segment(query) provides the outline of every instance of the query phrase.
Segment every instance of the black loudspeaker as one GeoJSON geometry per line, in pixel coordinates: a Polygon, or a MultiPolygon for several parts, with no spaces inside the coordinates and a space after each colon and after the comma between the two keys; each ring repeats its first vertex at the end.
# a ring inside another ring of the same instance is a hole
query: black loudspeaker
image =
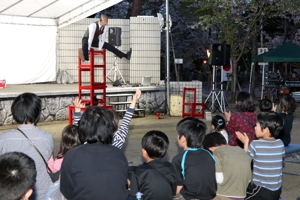
{"type": "Polygon", "coordinates": [[[121,28],[117,27],[110,27],[109,30],[109,44],[113,45],[114,46],[121,46],[121,28]]]}
{"type": "Polygon", "coordinates": [[[210,44],[209,47],[209,51],[210,53],[208,61],[209,64],[218,66],[225,65],[230,65],[230,45],[226,44],[210,44]]]}
{"type": "Polygon", "coordinates": [[[223,60],[223,65],[225,66],[229,66],[230,64],[230,45],[226,44],[222,44],[222,48],[223,60]]]}

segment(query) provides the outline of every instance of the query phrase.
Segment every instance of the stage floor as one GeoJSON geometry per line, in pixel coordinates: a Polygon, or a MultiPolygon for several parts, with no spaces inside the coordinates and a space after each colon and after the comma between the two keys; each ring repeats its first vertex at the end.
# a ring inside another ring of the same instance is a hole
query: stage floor
{"type": "MultiPolygon", "coordinates": [[[[0,88],[0,98],[13,98],[24,92],[31,92],[36,94],[40,96],[64,95],[74,95],[78,94],[78,83],[68,84],[47,83],[43,83],[41,84],[26,84],[14,85],[10,84],[8,85],[4,88],[0,88]]],[[[119,87],[114,87],[110,84],[107,84],[107,88],[106,92],[109,93],[116,93],[135,92],[135,91],[137,87],[132,87],[132,85],[123,85],[119,87]]],[[[162,85],[154,85],[152,86],[143,86],[139,87],[143,91],[164,91],[166,86],[162,85]]],[[[89,93],[88,91],[84,91],[83,93],[89,93]]],[[[100,89],[99,92],[101,93],[100,89]]]]}

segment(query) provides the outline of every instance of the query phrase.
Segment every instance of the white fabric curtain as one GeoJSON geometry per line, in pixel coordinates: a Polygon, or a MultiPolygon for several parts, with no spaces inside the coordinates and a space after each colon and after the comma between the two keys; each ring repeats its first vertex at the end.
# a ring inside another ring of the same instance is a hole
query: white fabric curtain
{"type": "Polygon", "coordinates": [[[5,79],[7,84],[19,84],[34,83],[55,81],[56,75],[56,26],[34,26],[26,25],[4,24],[0,24],[0,59],[1,57],[0,66],[0,80],[5,79]]]}

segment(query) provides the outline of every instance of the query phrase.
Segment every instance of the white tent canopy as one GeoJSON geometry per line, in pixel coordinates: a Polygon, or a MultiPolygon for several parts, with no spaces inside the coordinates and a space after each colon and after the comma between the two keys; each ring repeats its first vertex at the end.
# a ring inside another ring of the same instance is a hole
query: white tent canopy
{"type": "Polygon", "coordinates": [[[56,76],[57,66],[57,36],[59,29],[78,21],[116,4],[123,0],[0,0],[0,45],[1,43],[0,54],[2,59],[0,67],[0,80],[5,79],[8,84],[16,84],[33,83],[54,81],[56,76]]]}
{"type": "Polygon", "coordinates": [[[49,25],[57,26],[60,28],[80,20],[116,4],[123,0],[0,0],[0,23],[22,24],[29,25],[49,25]]]}

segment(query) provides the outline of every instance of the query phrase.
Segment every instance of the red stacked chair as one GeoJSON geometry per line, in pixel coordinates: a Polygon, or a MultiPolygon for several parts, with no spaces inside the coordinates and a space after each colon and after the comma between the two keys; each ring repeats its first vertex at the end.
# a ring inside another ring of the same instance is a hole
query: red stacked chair
{"type": "MultiPolygon", "coordinates": [[[[106,103],[106,51],[105,49],[99,50],[95,50],[91,48],[89,52],[90,63],[82,63],[82,62],[79,56],[78,57],[78,90],[79,88],[78,97],[80,100],[88,106],[93,105],[101,105],[101,107],[110,108],[112,109],[112,106],[107,106],[106,103]],[[82,78],[83,74],[83,72],[89,72],[89,81],[87,84],[83,84],[82,78]],[[102,81],[100,82],[96,82],[95,79],[95,74],[96,74],[95,70],[98,70],[102,76],[102,81]],[[95,64],[95,56],[101,56],[103,60],[101,64],[95,64]],[[102,90],[102,97],[100,98],[96,98],[95,93],[96,89],[99,93],[99,90],[102,90]],[[85,99],[82,98],[83,94],[83,91],[88,91],[89,93],[89,97],[85,99]]],[[[70,105],[68,109],[69,123],[70,124],[72,124],[73,120],[73,114],[74,106],[70,105]]],[[[81,110],[85,110],[85,107],[84,109],[81,110]]]]}
{"type": "Polygon", "coordinates": [[[196,100],[196,88],[188,88],[184,87],[183,89],[183,93],[182,98],[183,96],[182,105],[182,118],[189,116],[192,117],[199,117],[197,116],[204,118],[204,113],[205,107],[204,103],[197,103],[196,100]],[[193,101],[191,102],[186,102],[188,92],[193,94],[193,101]],[[188,111],[186,113],[186,107],[188,111]],[[199,110],[197,113],[197,109],[199,110]]]}

